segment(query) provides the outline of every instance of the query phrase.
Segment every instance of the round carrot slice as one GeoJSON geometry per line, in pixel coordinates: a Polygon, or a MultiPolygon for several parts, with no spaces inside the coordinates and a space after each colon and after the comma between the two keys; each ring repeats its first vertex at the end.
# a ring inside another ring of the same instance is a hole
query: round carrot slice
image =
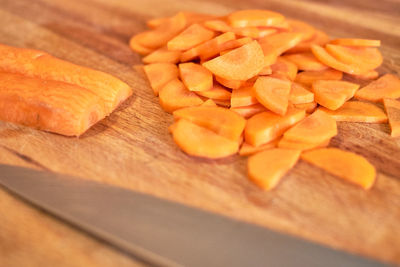
{"type": "Polygon", "coordinates": [[[329,43],[337,45],[350,46],[369,47],[378,47],[381,45],[381,41],[379,40],[361,39],[343,38],[339,38],[341,39],[336,39],[329,42],[329,43]]]}
{"type": "Polygon", "coordinates": [[[227,19],[232,27],[260,26],[270,26],[278,24],[284,22],[284,16],[278,13],[266,10],[240,10],[242,11],[237,11],[230,14],[227,19]]]}

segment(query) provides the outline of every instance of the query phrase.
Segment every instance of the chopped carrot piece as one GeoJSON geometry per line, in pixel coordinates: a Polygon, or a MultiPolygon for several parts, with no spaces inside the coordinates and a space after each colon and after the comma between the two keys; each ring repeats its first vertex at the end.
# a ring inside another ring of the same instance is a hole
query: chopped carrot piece
{"type": "Polygon", "coordinates": [[[391,99],[384,99],[384,105],[389,121],[389,122],[391,129],[391,136],[394,137],[399,137],[400,135],[400,101],[391,99]]]}
{"type": "Polygon", "coordinates": [[[213,38],[214,36],[214,32],[205,28],[198,24],[193,24],[187,28],[168,42],[167,45],[168,49],[172,51],[180,51],[187,50],[213,38]]]}
{"type": "Polygon", "coordinates": [[[337,45],[349,46],[368,47],[378,47],[381,45],[381,41],[379,40],[358,39],[357,39],[344,38],[340,39],[336,39],[329,42],[329,43],[337,45]]]}
{"type": "Polygon", "coordinates": [[[143,57],[142,61],[147,64],[156,63],[172,63],[174,64],[179,62],[180,61],[181,53],[180,51],[171,51],[169,50],[165,47],[164,47],[157,50],[156,50],[149,54],[145,57],[143,57]]]}
{"type": "Polygon", "coordinates": [[[366,72],[358,75],[349,75],[353,78],[361,80],[374,80],[378,78],[379,77],[379,73],[375,70],[370,70],[366,72]]]}
{"type": "Polygon", "coordinates": [[[224,87],[218,84],[219,83],[214,83],[212,89],[204,91],[197,91],[196,93],[201,96],[209,98],[216,100],[230,100],[231,98],[231,92],[224,87]]]}
{"type": "Polygon", "coordinates": [[[254,41],[237,48],[222,56],[220,56],[204,63],[203,62],[203,66],[209,70],[214,74],[225,79],[238,80],[246,80],[258,74],[265,65],[263,52],[258,42],[254,41]]]}
{"type": "Polygon", "coordinates": [[[361,186],[362,188],[367,189],[371,188],[375,180],[376,174],[375,168],[363,157],[354,153],[334,148],[323,148],[305,152],[301,154],[301,159],[306,161],[338,177],[346,180],[350,182],[361,186]]]}
{"type": "Polygon", "coordinates": [[[245,119],[236,113],[228,109],[220,107],[190,107],[175,111],[173,114],[175,119],[184,119],[192,122],[198,125],[206,128],[226,138],[236,141],[238,141],[244,129],[246,123],[245,119]]]}
{"type": "Polygon", "coordinates": [[[353,97],[357,90],[358,90],[359,86],[358,84],[352,83],[344,81],[320,80],[313,82],[312,86],[312,90],[314,94],[315,100],[317,103],[331,110],[335,110],[339,108],[348,100],[353,97]]]}
{"type": "Polygon", "coordinates": [[[257,99],[253,90],[252,86],[248,87],[243,87],[239,89],[235,90],[232,91],[231,100],[231,106],[232,108],[237,107],[249,106],[258,103],[257,99]]]}
{"type": "Polygon", "coordinates": [[[269,77],[259,77],[254,85],[254,94],[257,100],[268,109],[280,115],[285,115],[288,106],[289,96],[291,89],[291,83],[287,81],[269,77]]]}
{"type": "Polygon", "coordinates": [[[301,33],[302,37],[302,41],[306,41],[312,39],[316,31],[316,29],[310,25],[302,21],[298,20],[288,19],[290,20],[287,20],[292,30],[292,32],[299,33],[301,33]]]}
{"type": "Polygon", "coordinates": [[[234,107],[230,109],[245,118],[253,117],[252,116],[254,115],[264,111],[267,111],[265,107],[262,105],[258,103],[253,105],[240,107],[234,107]]]}
{"type": "Polygon", "coordinates": [[[278,24],[284,22],[284,16],[278,13],[266,10],[243,10],[237,11],[232,13],[227,17],[228,21],[232,27],[237,27],[258,26],[270,26],[278,24]]]}
{"type": "Polygon", "coordinates": [[[342,105],[339,109],[333,111],[323,107],[319,108],[332,117],[337,121],[360,122],[373,123],[383,123],[387,122],[387,117],[383,110],[377,106],[371,103],[356,101],[348,101],[342,105]]]}
{"type": "Polygon", "coordinates": [[[284,175],[295,165],[299,158],[300,154],[300,150],[285,149],[279,148],[267,150],[258,153],[248,158],[248,175],[250,179],[254,182],[260,187],[265,190],[270,190],[274,188],[279,182],[284,175]]]}
{"type": "Polygon", "coordinates": [[[343,76],[343,73],[339,71],[332,69],[326,69],[328,70],[318,71],[306,71],[298,73],[295,79],[296,82],[309,86],[311,86],[312,85],[314,81],[321,80],[341,80],[343,76]]]}
{"type": "Polygon", "coordinates": [[[213,20],[209,20],[204,22],[203,25],[207,28],[214,31],[219,32],[228,32],[232,31],[232,28],[225,20],[221,19],[217,19],[213,20]]]}
{"type": "Polygon", "coordinates": [[[317,148],[321,148],[326,147],[329,145],[330,141],[330,139],[327,140],[321,143],[305,143],[289,140],[291,139],[282,138],[280,139],[278,145],[279,148],[294,149],[300,150],[302,151],[309,150],[317,148]]]}
{"type": "Polygon", "coordinates": [[[201,106],[206,107],[218,107],[216,103],[211,99],[206,100],[203,104],[199,105],[201,106]]]}
{"type": "Polygon", "coordinates": [[[259,26],[260,29],[264,29],[262,28],[269,29],[275,29],[279,32],[285,32],[290,31],[292,30],[290,25],[289,24],[287,20],[285,20],[282,22],[274,25],[268,26],[259,26]]]}
{"type": "Polygon", "coordinates": [[[257,146],[253,146],[245,142],[242,145],[239,151],[239,155],[242,156],[248,156],[265,150],[273,148],[276,148],[278,143],[278,139],[275,140],[270,142],[256,147],[257,146]]]}
{"type": "Polygon", "coordinates": [[[268,75],[272,74],[272,70],[271,66],[267,66],[265,67],[260,71],[258,75],[268,75]]]}
{"type": "Polygon", "coordinates": [[[296,83],[292,83],[291,86],[291,90],[289,96],[289,101],[293,104],[301,104],[310,103],[314,101],[314,94],[303,86],[303,85],[296,83]]]}
{"type": "Polygon", "coordinates": [[[198,64],[189,62],[190,63],[183,63],[179,64],[180,77],[187,88],[191,91],[205,91],[209,90],[213,88],[213,78],[212,73],[202,66],[198,64]]]}
{"type": "Polygon", "coordinates": [[[293,63],[287,60],[282,57],[278,57],[275,63],[271,65],[271,68],[272,72],[271,77],[278,78],[280,79],[293,81],[296,77],[298,71],[297,66],[293,63]]]}
{"type": "Polygon", "coordinates": [[[295,108],[305,110],[306,113],[313,113],[317,107],[319,105],[315,102],[311,102],[311,103],[298,104],[294,104],[294,106],[295,108]]]}
{"type": "MultiPolygon", "coordinates": [[[[202,49],[199,55],[202,61],[203,60],[207,60],[215,56],[216,56],[221,53],[220,52],[228,50],[235,49],[251,42],[252,42],[252,39],[248,37],[243,37],[245,38],[236,39],[232,39],[218,45],[212,48],[208,49],[202,49]]],[[[229,34],[234,34],[232,33],[231,33],[229,34]]]]}
{"type": "Polygon", "coordinates": [[[311,52],[305,52],[301,53],[291,54],[284,57],[286,59],[292,62],[296,65],[299,70],[312,71],[319,71],[324,70],[329,68],[329,67],[322,63],[317,59],[315,57],[311,52]]]}
{"type": "Polygon", "coordinates": [[[331,138],[337,134],[337,128],[336,121],[331,117],[321,110],[318,110],[294,126],[284,133],[284,138],[294,141],[305,143],[321,143],[331,138]]]}
{"type": "Polygon", "coordinates": [[[259,113],[250,118],[247,122],[245,129],[245,141],[250,144],[254,146],[258,146],[269,142],[279,137],[288,129],[293,125],[302,120],[305,116],[305,112],[306,111],[290,107],[289,106],[287,113],[283,116],[281,116],[269,111],[259,113]]]}
{"type": "Polygon", "coordinates": [[[133,35],[129,42],[129,45],[132,50],[142,55],[147,55],[153,52],[155,50],[151,48],[149,48],[144,46],[139,43],[137,35],[134,36],[133,35]]]}
{"type": "Polygon", "coordinates": [[[165,22],[168,18],[162,17],[164,18],[154,18],[146,21],[146,25],[151,29],[155,29],[156,28],[165,22]]]}
{"type": "Polygon", "coordinates": [[[318,45],[323,46],[327,43],[329,42],[329,36],[325,33],[319,30],[316,30],[313,36],[310,40],[303,41],[298,44],[294,47],[286,51],[286,53],[296,53],[307,52],[311,52],[311,46],[314,45],[318,45]]]}
{"type": "Polygon", "coordinates": [[[390,98],[395,99],[400,97],[400,79],[396,76],[392,74],[385,74],[385,75],[376,80],[371,82],[371,83],[357,91],[354,98],[375,102],[382,102],[384,98],[390,98]]]}
{"type": "Polygon", "coordinates": [[[197,106],[203,104],[203,100],[193,92],[189,91],[182,82],[175,78],[162,87],[159,92],[159,98],[161,107],[167,112],[171,113],[176,110],[187,107],[193,106],[197,106]]]}
{"type": "Polygon", "coordinates": [[[152,63],[154,64],[149,64],[144,66],[144,70],[156,97],[158,94],[160,89],[166,84],[170,81],[177,78],[178,76],[178,69],[176,65],[171,63],[152,63]]]}
{"type": "Polygon", "coordinates": [[[242,87],[248,86],[252,86],[254,83],[249,80],[245,81],[231,80],[222,78],[222,77],[215,76],[216,81],[217,81],[224,86],[231,89],[238,89],[242,87]]]}
{"type": "Polygon", "coordinates": [[[278,30],[273,28],[262,28],[260,29],[259,27],[259,33],[257,39],[260,38],[261,38],[272,35],[273,34],[278,33],[278,30]]]}
{"type": "Polygon", "coordinates": [[[222,100],[214,99],[214,102],[219,106],[227,108],[230,108],[230,100],[222,100]]]}
{"type": "Polygon", "coordinates": [[[184,119],[181,119],[175,122],[175,126],[171,127],[173,138],[176,144],[186,153],[192,156],[202,157],[215,159],[229,156],[237,153],[239,148],[239,142],[231,140],[220,135],[219,135],[212,131],[197,125],[196,124],[184,119]]]}

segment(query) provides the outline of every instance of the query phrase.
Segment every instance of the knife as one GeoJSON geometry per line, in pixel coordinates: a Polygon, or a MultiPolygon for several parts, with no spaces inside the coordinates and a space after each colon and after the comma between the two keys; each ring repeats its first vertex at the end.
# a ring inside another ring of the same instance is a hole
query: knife
{"type": "Polygon", "coordinates": [[[162,266],[232,266],[269,266],[278,267],[305,266],[309,267],[318,266],[348,266],[387,266],[383,263],[326,247],[250,224],[140,193],[96,182],[59,174],[0,164],[0,185],[30,203],[67,222],[101,240],[110,244],[148,264],[162,266]]]}

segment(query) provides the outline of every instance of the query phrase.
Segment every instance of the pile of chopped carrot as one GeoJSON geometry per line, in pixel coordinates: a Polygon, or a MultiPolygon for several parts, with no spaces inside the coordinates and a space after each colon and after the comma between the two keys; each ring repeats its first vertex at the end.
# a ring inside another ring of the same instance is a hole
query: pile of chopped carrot
{"type": "Polygon", "coordinates": [[[130,48],[143,55],[144,69],[155,95],[159,97],[161,108],[173,114],[175,121],[169,128],[177,145],[189,155],[213,159],[235,155],[250,156],[248,162],[248,174],[250,179],[266,191],[274,188],[285,174],[301,159],[322,169],[331,174],[369,190],[376,179],[376,169],[362,156],[335,148],[327,148],[332,138],[338,134],[337,121],[373,123],[390,123],[392,137],[400,136],[400,100],[400,78],[391,74],[380,75],[376,69],[382,64],[383,58],[378,48],[380,40],[352,39],[330,39],[327,34],[302,21],[285,18],[282,14],[266,10],[241,10],[222,16],[183,12],[170,17],[152,19],[146,23],[150,29],[131,37],[130,48]],[[371,82],[360,89],[359,83],[371,82]],[[376,102],[383,102],[385,110],[380,107],[376,102]]]}

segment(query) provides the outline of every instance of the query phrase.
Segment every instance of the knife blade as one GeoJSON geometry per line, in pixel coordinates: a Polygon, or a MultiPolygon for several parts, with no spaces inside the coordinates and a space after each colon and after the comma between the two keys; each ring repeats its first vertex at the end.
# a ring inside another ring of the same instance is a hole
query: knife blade
{"type": "Polygon", "coordinates": [[[332,249],[261,227],[144,194],[96,182],[59,174],[0,164],[0,185],[30,203],[69,223],[101,240],[105,241],[145,262],[161,266],[283,266],[305,266],[309,267],[318,266],[386,266],[385,264],[369,259],[332,249]]]}

